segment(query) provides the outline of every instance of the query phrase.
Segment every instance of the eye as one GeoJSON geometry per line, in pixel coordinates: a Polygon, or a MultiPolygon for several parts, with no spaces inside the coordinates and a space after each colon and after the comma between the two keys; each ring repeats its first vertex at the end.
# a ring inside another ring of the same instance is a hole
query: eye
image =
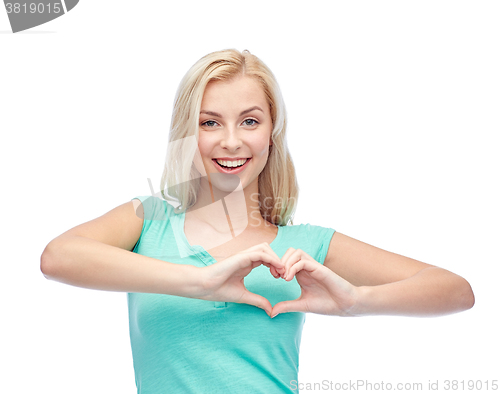
{"type": "Polygon", "coordinates": [[[249,118],[249,119],[244,120],[243,123],[244,125],[249,126],[254,126],[258,124],[259,122],[257,120],[249,118]]]}
{"type": "Polygon", "coordinates": [[[209,121],[206,121],[201,124],[202,126],[211,127],[216,127],[214,126],[218,123],[212,120],[207,120],[209,121]]]}

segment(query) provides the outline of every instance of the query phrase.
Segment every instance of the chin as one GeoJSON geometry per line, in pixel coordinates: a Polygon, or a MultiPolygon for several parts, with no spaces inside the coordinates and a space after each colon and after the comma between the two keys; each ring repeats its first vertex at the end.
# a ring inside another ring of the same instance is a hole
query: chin
{"type": "Polygon", "coordinates": [[[243,191],[243,185],[238,175],[218,173],[216,173],[210,173],[210,180],[213,187],[223,192],[230,193],[236,191],[243,191]]]}

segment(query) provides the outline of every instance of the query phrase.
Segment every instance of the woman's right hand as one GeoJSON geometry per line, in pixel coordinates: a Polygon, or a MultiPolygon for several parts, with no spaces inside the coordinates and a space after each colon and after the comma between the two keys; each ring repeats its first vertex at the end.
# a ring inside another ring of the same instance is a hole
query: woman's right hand
{"type": "Polygon", "coordinates": [[[202,268],[202,290],[200,295],[196,298],[213,301],[243,303],[250,304],[265,310],[269,317],[272,310],[270,302],[265,298],[247,290],[244,284],[244,279],[254,268],[263,264],[269,268],[272,275],[276,278],[284,275],[285,269],[284,265],[268,243],[262,243],[240,252],[221,261],[202,268]]]}

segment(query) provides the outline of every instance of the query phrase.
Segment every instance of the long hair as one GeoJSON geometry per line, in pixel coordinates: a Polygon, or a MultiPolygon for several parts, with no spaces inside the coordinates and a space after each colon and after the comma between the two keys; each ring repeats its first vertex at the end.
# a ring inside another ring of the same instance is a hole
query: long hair
{"type": "Polygon", "coordinates": [[[212,81],[227,81],[238,76],[245,76],[253,78],[261,84],[269,105],[273,127],[271,138],[273,143],[270,147],[268,160],[258,179],[260,212],[263,218],[276,225],[292,225],[299,192],[294,165],[286,143],[286,131],[287,119],[285,105],[276,79],[270,69],[259,59],[247,50],[241,51],[229,49],[211,53],[203,57],[192,66],[183,78],[177,91],[174,105],[166,159],[160,187],[164,199],[181,203],[174,211],[180,214],[196,203],[200,182],[199,174],[193,163],[197,145],[199,129],[199,115],[204,92],[208,83],[212,81]],[[169,189],[165,194],[165,187],[169,189]]]}

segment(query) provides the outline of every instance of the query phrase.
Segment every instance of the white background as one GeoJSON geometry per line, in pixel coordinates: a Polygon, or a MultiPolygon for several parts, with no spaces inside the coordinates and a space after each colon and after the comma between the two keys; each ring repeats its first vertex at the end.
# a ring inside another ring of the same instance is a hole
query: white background
{"type": "Polygon", "coordinates": [[[294,222],[326,226],[367,243],[447,269],[465,277],[475,290],[476,306],[465,313],[436,318],[377,317],[347,318],[308,315],[302,339],[299,380],[303,383],[366,380],[372,383],[424,383],[438,380],[441,393],[446,379],[482,381],[500,379],[497,277],[499,273],[499,177],[500,7],[497,1],[395,1],[309,2],[150,1],[146,2],[82,0],[69,14],[24,32],[11,34],[6,12],[0,6],[0,107],[2,194],[1,348],[2,360],[2,393],[135,393],[135,385],[129,340],[126,294],[76,288],[45,279],[39,270],[40,256],[47,242],[70,228],[101,215],[136,196],[150,194],[147,178],[159,189],[175,92],[183,75],[193,63],[209,52],[226,48],[247,49],[261,58],[274,72],[283,91],[289,117],[288,144],[298,172],[300,199],[294,222]]]}

